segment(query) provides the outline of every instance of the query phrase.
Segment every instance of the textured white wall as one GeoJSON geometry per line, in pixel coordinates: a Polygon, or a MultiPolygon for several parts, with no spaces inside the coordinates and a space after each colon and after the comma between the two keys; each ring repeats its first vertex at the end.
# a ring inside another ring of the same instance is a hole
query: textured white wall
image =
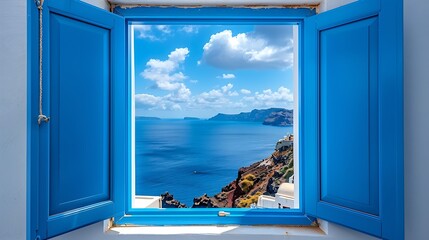
{"type": "Polygon", "coordinates": [[[320,9],[322,11],[324,11],[339,7],[343,5],[353,2],[358,0],[322,0],[321,6],[320,9]]]}
{"type": "Polygon", "coordinates": [[[26,43],[26,15],[27,9],[25,0],[2,0],[0,10],[0,124],[0,212],[2,216],[0,218],[0,240],[25,239],[26,233],[26,117],[26,56],[27,52],[26,43]]]}
{"type": "MultiPolygon", "coordinates": [[[[2,6],[0,10],[0,81],[0,212],[2,216],[0,220],[0,240],[25,240],[26,214],[26,113],[26,0],[2,0],[2,6]]],[[[429,214],[429,194],[427,190],[429,162],[429,150],[427,146],[429,133],[428,121],[429,117],[429,57],[429,49],[426,45],[429,41],[429,28],[426,16],[429,11],[429,0],[404,0],[405,55],[405,144],[405,231],[407,240],[422,239],[427,239],[426,221],[429,214]]],[[[56,239],[85,240],[114,239],[133,239],[125,236],[118,237],[105,237],[101,231],[102,227],[101,222],[73,232],[56,239]]],[[[104,0],[85,0],[100,7],[107,9],[107,5],[104,0]]],[[[185,235],[180,239],[202,239],[199,237],[185,235]]],[[[332,0],[332,5],[325,7],[327,9],[344,0],[332,0]]],[[[340,228],[343,234],[354,234],[354,232],[340,228]]],[[[268,239],[261,235],[258,239],[268,239]]]]}
{"type": "Polygon", "coordinates": [[[104,9],[109,10],[110,6],[107,0],[83,0],[81,1],[86,2],[93,5],[104,9]]]}
{"type": "Polygon", "coordinates": [[[425,0],[404,0],[404,74],[405,78],[404,83],[404,115],[405,169],[405,231],[406,239],[412,240],[417,239],[429,239],[428,234],[428,229],[426,224],[429,214],[429,193],[428,189],[429,177],[429,150],[428,146],[429,128],[429,51],[429,21],[427,20],[429,9],[429,1],[425,0]]]}

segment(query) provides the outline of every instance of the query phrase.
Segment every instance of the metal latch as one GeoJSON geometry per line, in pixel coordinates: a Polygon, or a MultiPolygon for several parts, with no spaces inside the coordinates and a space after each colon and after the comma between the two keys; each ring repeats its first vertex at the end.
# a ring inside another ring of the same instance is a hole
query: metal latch
{"type": "Polygon", "coordinates": [[[230,213],[228,212],[223,211],[219,211],[218,214],[219,217],[225,217],[230,215],[230,213]]]}

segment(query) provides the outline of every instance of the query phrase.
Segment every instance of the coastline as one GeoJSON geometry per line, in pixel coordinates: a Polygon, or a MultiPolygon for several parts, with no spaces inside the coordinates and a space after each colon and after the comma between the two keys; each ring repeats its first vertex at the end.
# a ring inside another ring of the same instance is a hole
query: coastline
{"type": "Polygon", "coordinates": [[[165,208],[248,208],[254,206],[258,201],[259,196],[263,195],[268,196],[275,196],[281,184],[288,182],[289,178],[293,176],[293,146],[274,151],[270,156],[254,163],[248,166],[242,167],[238,170],[236,179],[221,188],[220,192],[212,196],[204,194],[202,196],[194,197],[192,206],[187,206],[174,198],[174,193],[169,192],[162,194],[162,207],[165,208]]]}

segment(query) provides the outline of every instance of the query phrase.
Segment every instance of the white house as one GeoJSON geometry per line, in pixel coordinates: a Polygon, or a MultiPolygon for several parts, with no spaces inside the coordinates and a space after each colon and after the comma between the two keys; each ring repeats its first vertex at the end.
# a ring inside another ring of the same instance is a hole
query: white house
{"type": "Polygon", "coordinates": [[[288,135],[283,138],[278,140],[277,144],[276,142],[275,150],[277,151],[282,150],[288,147],[292,146],[293,142],[293,135],[288,135]]]}
{"type": "Polygon", "coordinates": [[[262,208],[294,208],[294,184],[292,183],[282,183],[274,197],[272,196],[264,195],[260,195],[258,199],[257,206],[257,207],[262,208]]]}

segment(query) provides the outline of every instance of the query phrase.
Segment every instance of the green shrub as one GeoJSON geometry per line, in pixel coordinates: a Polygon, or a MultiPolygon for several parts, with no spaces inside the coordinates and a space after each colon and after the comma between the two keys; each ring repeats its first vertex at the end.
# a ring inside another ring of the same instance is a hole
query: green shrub
{"type": "Polygon", "coordinates": [[[261,194],[262,193],[258,192],[257,193],[249,198],[241,200],[238,205],[238,207],[243,208],[247,208],[251,206],[251,204],[256,203],[257,203],[258,199],[261,194]]]}
{"type": "Polygon", "coordinates": [[[244,191],[242,192],[248,193],[251,189],[254,183],[255,182],[245,179],[243,180],[239,183],[240,188],[244,191]]]}
{"type": "Polygon", "coordinates": [[[287,181],[294,173],[294,172],[293,168],[289,168],[286,172],[284,176],[284,177],[287,181]]]}
{"type": "Polygon", "coordinates": [[[250,181],[253,181],[257,178],[252,174],[248,174],[244,176],[243,179],[250,181]]]}
{"type": "Polygon", "coordinates": [[[294,163],[292,159],[288,164],[287,168],[288,166],[289,169],[294,167],[293,166],[294,164],[292,163],[294,163]]]}

